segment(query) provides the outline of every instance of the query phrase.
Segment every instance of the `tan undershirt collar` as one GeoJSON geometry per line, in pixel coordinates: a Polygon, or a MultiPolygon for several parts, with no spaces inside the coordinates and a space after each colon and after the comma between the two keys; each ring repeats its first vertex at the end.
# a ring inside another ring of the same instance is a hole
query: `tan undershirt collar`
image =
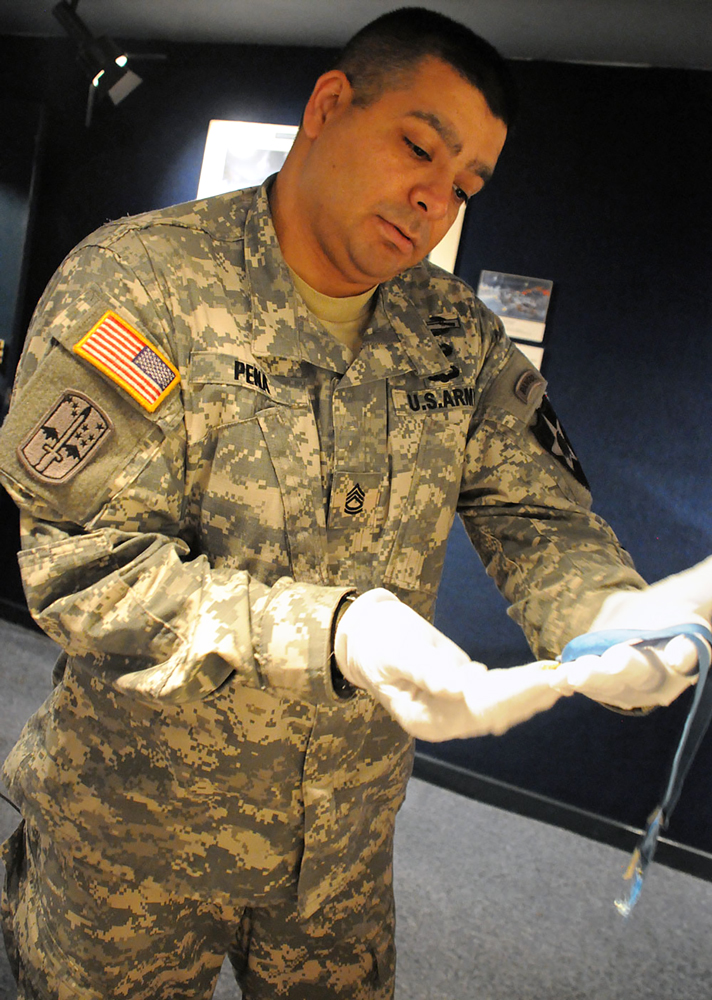
{"type": "Polygon", "coordinates": [[[362,336],[371,318],[376,291],[376,287],[354,296],[340,297],[327,296],[313,288],[290,268],[290,273],[296,289],[309,309],[333,337],[348,348],[355,358],[362,344],[362,336]]]}

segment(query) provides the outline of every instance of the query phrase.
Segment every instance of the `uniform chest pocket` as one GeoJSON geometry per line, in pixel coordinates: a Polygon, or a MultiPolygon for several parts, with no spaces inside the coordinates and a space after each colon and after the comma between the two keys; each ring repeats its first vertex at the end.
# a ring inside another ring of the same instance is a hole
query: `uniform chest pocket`
{"type": "MultiPolygon", "coordinates": [[[[213,560],[248,570],[266,583],[286,574],[302,580],[322,580],[324,519],[318,432],[306,388],[298,380],[268,376],[254,365],[250,371],[244,361],[231,358],[232,366],[238,377],[236,386],[217,381],[211,367],[210,378],[201,384],[203,392],[221,392],[224,405],[206,440],[214,438],[214,452],[205,458],[210,470],[201,499],[201,541],[213,560]],[[224,402],[229,393],[229,406],[224,402]]],[[[228,362],[220,362],[222,373],[228,362]]]]}
{"type": "Polygon", "coordinates": [[[303,387],[296,378],[275,377],[265,366],[246,352],[233,355],[221,352],[197,351],[191,355],[189,373],[189,409],[198,427],[201,419],[206,426],[213,427],[247,419],[262,409],[277,405],[304,406],[306,395],[303,387]]]}
{"type": "Polygon", "coordinates": [[[265,582],[290,572],[289,548],[286,532],[285,513],[280,486],[258,413],[247,418],[222,424],[215,432],[214,454],[201,499],[201,545],[214,565],[226,564],[249,572],[265,582]]]}
{"type": "MultiPolygon", "coordinates": [[[[444,389],[433,390],[430,400],[430,390],[394,391],[392,428],[390,442],[393,470],[391,509],[397,520],[398,526],[385,577],[385,585],[409,592],[420,592],[434,599],[440,580],[448,537],[456,511],[471,413],[471,405],[450,405],[444,389]],[[417,394],[418,401],[429,405],[416,407],[413,400],[406,398],[417,394]]],[[[460,386],[464,401],[466,387],[460,386]]]]}

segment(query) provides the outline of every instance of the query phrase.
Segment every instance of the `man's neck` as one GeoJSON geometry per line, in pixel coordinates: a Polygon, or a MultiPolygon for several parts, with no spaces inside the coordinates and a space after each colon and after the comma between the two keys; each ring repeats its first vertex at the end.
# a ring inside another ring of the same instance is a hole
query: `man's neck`
{"type": "Polygon", "coordinates": [[[312,288],[326,296],[335,297],[352,297],[374,289],[377,285],[364,282],[350,282],[318,249],[307,242],[308,227],[300,222],[299,205],[289,196],[292,188],[288,182],[280,184],[282,174],[286,172],[286,163],[273,182],[269,191],[269,202],[273,223],[282,254],[288,266],[312,288]]]}

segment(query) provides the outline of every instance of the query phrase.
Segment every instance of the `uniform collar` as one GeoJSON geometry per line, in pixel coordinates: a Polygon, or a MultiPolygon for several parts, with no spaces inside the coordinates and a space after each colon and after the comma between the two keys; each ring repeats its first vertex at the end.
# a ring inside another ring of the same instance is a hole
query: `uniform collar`
{"type": "MultiPolygon", "coordinates": [[[[252,302],[252,352],[256,357],[305,361],[322,368],[344,374],[349,366],[348,352],[313,317],[296,291],[279,246],[270,210],[268,194],[273,178],[269,178],[256,192],[245,222],[245,264],[252,302]]],[[[367,382],[409,372],[424,376],[447,371],[449,364],[425,322],[426,306],[417,306],[417,283],[410,280],[407,273],[381,285],[372,321],[366,332],[362,349],[349,371],[348,380],[352,382],[367,382]]]]}

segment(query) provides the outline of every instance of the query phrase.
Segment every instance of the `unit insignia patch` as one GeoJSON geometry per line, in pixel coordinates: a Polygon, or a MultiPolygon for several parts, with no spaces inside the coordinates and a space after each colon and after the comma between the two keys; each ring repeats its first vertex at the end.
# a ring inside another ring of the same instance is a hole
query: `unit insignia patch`
{"type": "Polygon", "coordinates": [[[553,407],[545,394],[537,412],[536,421],[533,427],[533,433],[544,449],[552,455],[570,472],[585,489],[591,490],[581,465],[565,432],[555,413],[553,407]]]}
{"type": "Polygon", "coordinates": [[[514,389],[515,396],[524,404],[528,405],[537,391],[546,384],[545,380],[536,372],[531,370],[526,370],[521,374],[516,383],[514,389]]]}
{"type": "Polygon", "coordinates": [[[110,419],[99,406],[82,393],[73,390],[64,392],[58,401],[44,416],[35,428],[18,447],[17,454],[22,463],[33,476],[43,482],[51,484],[62,484],[68,481],[95,457],[101,444],[105,442],[114,430],[110,419]]]}

